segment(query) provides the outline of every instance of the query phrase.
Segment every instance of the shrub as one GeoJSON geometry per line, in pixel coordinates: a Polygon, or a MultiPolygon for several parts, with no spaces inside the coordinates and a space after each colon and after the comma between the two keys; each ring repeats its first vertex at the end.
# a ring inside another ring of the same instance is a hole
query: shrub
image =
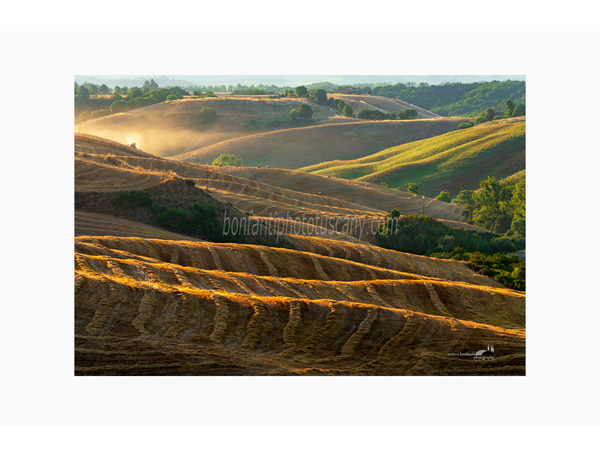
{"type": "Polygon", "coordinates": [[[408,183],[407,188],[407,192],[418,195],[420,194],[420,190],[417,184],[415,183],[408,183]]]}
{"type": "Polygon", "coordinates": [[[345,105],[343,108],[342,112],[345,117],[353,117],[354,115],[353,110],[349,105],[345,105]]]}
{"type": "Polygon", "coordinates": [[[469,128],[473,126],[474,125],[473,122],[463,122],[459,123],[456,129],[457,130],[469,128]]]}
{"type": "Polygon", "coordinates": [[[402,111],[397,114],[398,119],[405,120],[412,120],[417,118],[418,116],[416,109],[407,109],[403,111],[402,111]]]}
{"type": "Polygon", "coordinates": [[[445,191],[441,191],[439,195],[434,198],[437,200],[438,200],[449,203],[451,202],[451,198],[449,192],[445,191]]]}
{"type": "Polygon", "coordinates": [[[193,203],[191,208],[189,224],[190,222],[190,231],[195,234],[204,237],[214,240],[222,240],[222,225],[219,219],[217,211],[214,205],[193,203]]]}
{"type": "Polygon", "coordinates": [[[152,208],[154,204],[153,200],[149,193],[144,191],[131,190],[133,191],[129,191],[121,192],[114,197],[113,197],[111,201],[113,205],[121,209],[127,210],[145,207],[148,208],[152,208]]]}
{"type": "Polygon", "coordinates": [[[91,112],[91,118],[95,118],[105,116],[110,114],[110,111],[105,109],[99,109],[101,110],[96,110],[91,112]]]}
{"type": "Polygon", "coordinates": [[[217,116],[216,112],[213,108],[209,107],[202,107],[199,112],[195,114],[195,120],[197,124],[202,125],[212,123],[216,120],[217,116]]]}
{"type": "Polygon", "coordinates": [[[91,115],[89,111],[84,111],[80,113],[79,117],[79,121],[82,122],[83,122],[90,119],[91,117],[91,115]]]}
{"type": "Polygon", "coordinates": [[[156,219],[159,225],[167,229],[183,233],[188,232],[189,226],[189,221],[187,213],[183,210],[178,208],[169,208],[161,212],[156,215],[156,219]]]}

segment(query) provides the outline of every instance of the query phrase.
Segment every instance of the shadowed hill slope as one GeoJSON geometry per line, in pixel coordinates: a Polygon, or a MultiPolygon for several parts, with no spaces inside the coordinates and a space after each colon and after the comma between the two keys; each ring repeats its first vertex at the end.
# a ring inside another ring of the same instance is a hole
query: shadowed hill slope
{"type": "Polygon", "coordinates": [[[246,165],[251,166],[258,165],[294,169],[334,159],[347,159],[363,157],[392,146],[439,135],[454,130],[463,119],[459,118],[439,118],[403,121],[396,120],[380,121],[356,121],[318,125],[267,132],[228,140],[205,146],[192,151],[175,156],[175,160],[194,162],[211,162],[222,153],[232,153],[243,159],[246,165]]]}

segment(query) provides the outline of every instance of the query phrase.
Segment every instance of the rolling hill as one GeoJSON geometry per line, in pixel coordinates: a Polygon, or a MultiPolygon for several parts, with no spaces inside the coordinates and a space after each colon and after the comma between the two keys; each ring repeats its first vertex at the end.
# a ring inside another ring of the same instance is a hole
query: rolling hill
{"type": "Polygon", "coordinates": [[[77,131],[94,135],[113,140],[123,144],[135,143],[149,153],[160,156],[172,156],[226,140],[261,132],[248,126],[251,120],[280,120],[287,119],[291,111],[303,103],[310,103],[314,112],[313,117],[318,123],[338,114],[333,108],[321,106],[307,100],[291,98],[273,99],[257,96],[227,96],[214,98],[186,99],[160,103],[124,112],[85,121],[77,131]],[[204,107],[214,109],[217,115],[214,123],[201,123],[198,118],[201,111],[204,107]]]}
{"type": "Polygon", "coordinates": [[[455,129],[458,124],[465,120],[460,118],[440,118],[403,121],[398,120],[376,121],[349,119],[337,123],[333,123],[273,131],[226,140],[175,156],[175,160],[200,163],[211,162],[222,153],[230,153],[242,158],[247,166],[268,165],[272,167],[294,169],[334,159],[360,158],[392,146],[440,135],[455,129]]]}
{"type": "Polygon", "coordinates": [[[431,258],[388,250],[372,245],[372,233],[351,233],[344,225],[355,219],[380,220],[393,205],[405,214],[425,207],[425,213],[454,226],[474,228],[459,222],[461,207],[358,181],[333,178],[284,169],[201,166],[160,158],[115,142],[75,134],[75,375],[523,375],[525,371],[525,293],[509,289],[458,261],[431,258]],[[146,193],[155,203],[181,208],[193,201],[214,205],[220,218],[246,218],[259,226],[259,234],[244,242],[213,242],[164,229],[152,220],[147,207],[120,208],[110,200],[132,190],[146,193]],[[494,358],[474,359],[472,353],[483,349],[495,344],[494,358]],[[341,219],[336,230],[319,226],[318,217],[341,219]],[[300,229],[293,227],[298,216],[313,220],[300,229]]]}
{"type": "Polygon", "coordinates": [[[477,188],[481,179],[489,175],[503,178],[525,169],[525,118],[521,117],[488,122],[466,129],[455,131],[439,136],[393,147],[366,157],[345,161],[330,161],[300,169],[309,173],[379,183],[384,182],[395,188],[405,188],[410,181],[417,184],[425,195],[434,196],[443,190],[455,196],[460,190],[477,188]]]}
{"type": "Polygon", "coordinates": [[[479,287],[385,270],[303,252],[235,245],[225,248],[216,244],[145,240],[137,238],[98,238],[76,237],[75,256],[75,373],[79,375],[268,375],[297,374],[332,375],[433,375],[524,374],[524,295],[507,290],[479,287]],[[498,349],[495,358],[481,361],[455,356],[467,349],[479,349],[492,341],[498,349]]]}
{"type": "Polygon", "coordinates": [[[380,96],[364,95],[344,94],[332,93],[329,96],[343,101],[353,109],[354,114],[358,114],[363,109],[373,109],[381,111],[385,113],[392,113],[396,114],[407,109],[416,109],[419,118],[437,118],[442,116],[409,103],[401,100],[380,96]]]}

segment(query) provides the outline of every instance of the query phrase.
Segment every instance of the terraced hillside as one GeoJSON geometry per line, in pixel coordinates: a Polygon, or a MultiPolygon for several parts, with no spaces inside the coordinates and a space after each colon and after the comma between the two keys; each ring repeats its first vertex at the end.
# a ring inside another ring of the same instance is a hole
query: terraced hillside
{"type": "Polygon", "coordinates": [[[524,374],[524,295],[513,291],[451,282],[303,252],[254,246],[119,238],[78,237],[75,242],[75,372],[80,375],[197,375],[201,374],[240,375],[316,374],[341,375],[374,374],[428,374],[465,375],[492,374],[513,375],[524,374]],[[481,349],[491,343],[497,348],[494,359],[478,360],[458,354],[481,349]]]}
{"type": "Polygon", "coordinates": [[[331,123],[298,128],[293,128],[267,132],[226,140],[199,148],[173,157],[176,160],[201,163],[210,162],[223,153],[232,153],[243,159],[247,166],[267,165],[280,168],[294,169],[335,159],[343,159],[360,158],[393,146],[439,135],[454,130],[459,123],[466,119],[460,118],[434,118],[407,121],[393,120],[383,121],[353,120],[344,120],[338,123],[331,123]]]}
{"type": "MultiPolygon", "coordinates": [[[[109,192],[118,190],[141,189],[147,190],[154,195],[165,190],[162,186],[177,185],[177,178],[185,178],[201,189],[178,187],[177,199],[190,198],[189,202],[196,201],[193,192],[202,191],[202,197],[213,203],[230,204],[239,211],[245,211],[258,220],[284,230],[284,235],[293,228],[293,222],[301,218],[307,224],[301,233],[307,233],[311,225],[321,226],[326,225],[330,236],[337,236],[345,240],[352,236],[366,242],[375,243],[374,230],[390,209],[396,208],[403,214],[424,212],[452,227],[475,229],[479,228],[461,222],[462,207],[366,183],[330,178],[281,169],[204,166],[181,163],[154,157],[120,156],[105,154],[76,152],[76,193],[90,193],[86,198],[87,212],[112,214],[105,200],[102,206],[93,192],[109,192]]],[[[219,205],[219,210],[224,212],[227,208],[219,205]]]]}
{"type": "Polygon", "coordinates": [[[383,218],[392,206],[407,214],[425,206],[425,212],[453,226],[471,227],[452,219],[460,218],[460,207],[358,181],[350,181],[283,169],[201,166],[155,157],[116,143],[75,135],[75,374],[80,375],[521,375],[525,374],[525,293],[508,289],[459,262],[401,253],[371,245],[373,234],[348,227],[353,217],[371,221],[383,218]],[[261,225],[257,241],[242,243],[215,243],[164,229],[152,220],[148,208],[123,210],[110,202],[115,195],[133,190],[147,193],[155,203],[181,208],[193,201],[215,205],[220,218],[245,218],[261,225]],[[474,359],[473,353],[495,345],[494,358],[474,359]],[[341,219],[335,229],[319,226],[318,218],[341,219]],[[315,220],[296,230],[297,216],[315,220]]]}
{"type": "Polygon", "coordinates": [[[391,187],[404,188],[409,182],[417,183],[425,195],[434,196],[443,190],[455,195],[462,189],[476,189],[479,185],[479,180],[489,175],[503,178],[525,169],[525,117],[520,117],[488,122],[470,128],[447,133],[439,136],[393,147],[363,158],[345,161],[332,161],[303,168],[302,171],[321,175],[360,180],[375,183],[387,182],[391,187]]]}

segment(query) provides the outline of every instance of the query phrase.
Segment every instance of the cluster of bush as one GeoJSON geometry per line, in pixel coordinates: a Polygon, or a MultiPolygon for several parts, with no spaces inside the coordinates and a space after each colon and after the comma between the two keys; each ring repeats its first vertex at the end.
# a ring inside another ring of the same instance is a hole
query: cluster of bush
{"type": "Polygon", "coordinates": [[[192,93],[192,98],[209,98],[216,97],[218,96],[211,91],[206,91],[194,90],[192,93]]]}
{"type": "Polygon", "coordinates": [[[377,241],[380,246],[414,254],[428,255],[434,252],[447,252],[452,251],[458,246],[468,252],[480,252],[485,254],[504,253],[511,253],[525,248],[525,236],[514,233],[510,236],[489,232],[484,232],[459,228],[451,228],[431,217],[414,214],[401,217],[398,210],[394,209],[388,214],[387,221],[377,229],[377,241]]]}
{"type": "Polygon", "coordinates": [[[506,255],[517,251],[525,249],[525,236],[514,232],[511,236],[458,228],[451,228],[428,216],[416,215],[401,217],[398,210],[392,209],[388,215],[387,221],[378,227],[376,237],[378,245],[382,247],[404,252],[448,259],[457,259],[470,261],[475,269],[498,280],[508,287],[519,289],[524,289],[524,262],[514,255],[506,255]]]}
{"type": "Polygon", "coordinates": [[[407,109],[396,114],[392,113],[385,113],[381,111],[377,110],[363,109],[358,113],[357,117],[361,119],[374,120],[412,120],[417,118],[418,114],[415,109],[407,109]]]}
{"type": "Polygon", "coordinates": [[[479,252],[468,252],[461,248],[456,248],[451,252],[435,252],[429,255],[432,257],[465,261],[470,268],[482,274],[497,280],[508,288],[524,291],[526,290],[526,266],[525,261],[520,259],[518,256],[499,253],[489,255],[479,252]]]}
{"type": "Polygon", "coordinates": [[[143,208],[150,212],[156,225],[171,231],[218,242],[226,242],[232,238],[222,234],[223,225],[214,205],[193,202],[187,210],[169,207],[155,203],[152,197],[148,192],[134,190],[121,192],[114,196],[111,201],[113,205],[123,211],[129,211],[143,208]]]}
{"type": "Polygon", "coordinates": [[[493,120],[496,120],[513,117],[524,116],[526,112],[525,104],[520,102],[517,106],[511,99],[505,100],[505,110],[502,114],[492,108],[488,108],[478,116],[473,118],[471,122],[462,122],[457,126],[457,130],[469,128],[475,125],[493,120]]]}

